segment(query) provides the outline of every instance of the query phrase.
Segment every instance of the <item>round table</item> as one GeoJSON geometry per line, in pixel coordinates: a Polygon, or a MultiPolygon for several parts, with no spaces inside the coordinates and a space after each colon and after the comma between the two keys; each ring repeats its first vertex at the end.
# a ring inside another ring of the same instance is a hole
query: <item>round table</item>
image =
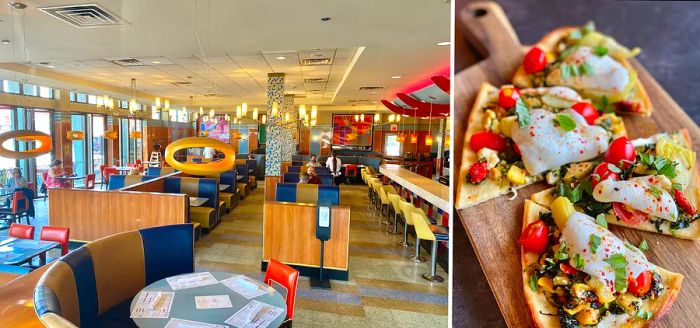
{"type": "MultiPolygon", "coordinates": [[[[173,291],[165,279],[161,279],[153,283],[146,287],[134,297],[130,306],[130,311],[133,309],[142,291],[151,292],[155,291],[174,292],[174,296],[169,318],[161,319],[151,319],[137,318],[133,319],[137,326],[143,328],[157,327],[161,328],[165,326],[170,319],[173,318],[217,324],[229,325],[223,322],[236,313],[251,301],[255,300],[275,306],[285,310],[273,321],[269,327],[277,327],[282,324],[286,318],[286,304],[285,300],[279,292],[273,289],[271,292],[251,299],[247,299],[231,289],[220,283],[212,285],[204,286],[173,291]],[[195,296],[210,296],[212,295],[229,295],[233,307],[230,308],[197,310],[195,304],[195,296]]],[[[219,281],[239,275],[226,272],[217,272],[211,271],[210,273],[219,281]]]]}

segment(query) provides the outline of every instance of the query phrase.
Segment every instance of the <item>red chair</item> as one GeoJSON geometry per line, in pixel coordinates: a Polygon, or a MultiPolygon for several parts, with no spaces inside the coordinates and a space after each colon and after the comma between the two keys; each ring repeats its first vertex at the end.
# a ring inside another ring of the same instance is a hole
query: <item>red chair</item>
{"type": "Polygon", "coordinates": [[[0,208],[0,216],[10,217],[10,220],[15,221],[21,222],[21,219],[24,215],[29,225],[29,218],[28,214],[29,206],[29,200],[22,191],[15,191],[13,194],[11,203],[10,208],[0,208]]]}
{"type": "Polygon", "coordinates": [[[109,177],[112,175],[118,175],[119,173],[115,168],[111,167],[106,167],[104,171],[105,173],[104,177],[105,181],[104,180],[105,185],[108,185],[109,181],[109,177]]]}
{"type": "Polygon", "coordinates": [[[273,281],[280,285],[286,289],[287,318],[289,322],[293,319],[296,293],[299,275],[299,271],[296,270],[276,260],[271,258],[268,264],[264,279],[265,283],[271,286],[273,281]]]}
{"type": "Polygon", "coordinates": [[[354,164],[346,164],[345,166],[346,172],[345,170],[346,179],[346,183],[350,183],[350,178],[352,177],[355,182],[357,179],[358,166],[354,164]]]}
{"type": "Polygon", "coordinates": [[[140,159],[136,159],[138,160],[135,160],[135,166],[141,166],[142,162],[140,159]]]}
{"type": "Polygon", "coordinates": [[[27,225],[15,223],[12,223],[9,230],[9,236],[12,237],[22,239],[33,239],[35,227],[31,225],[27,225]]]}
{"type": "Polygon", "coordinates": [[[105,173],[104,171],[106,167],[106,165],[102,164],[100,165],[99,166],[99,170],[101,178],[101,180],[104,184],[105,180],[105,173]]]}
{"type": "Polygon", "coordinates": [[[85,189],[94,189],[95,187],[95,174],[93,173],[86,175],[85,189]]]}
{"type": "Polygon", "coordinates": [[[40,240],[46,241],[50,241],[59,242],[61,245],[61,255],[63,256],[68,253],[69,241],[69,228],[48,226],[42,226],[40,233],[40,240]]]}

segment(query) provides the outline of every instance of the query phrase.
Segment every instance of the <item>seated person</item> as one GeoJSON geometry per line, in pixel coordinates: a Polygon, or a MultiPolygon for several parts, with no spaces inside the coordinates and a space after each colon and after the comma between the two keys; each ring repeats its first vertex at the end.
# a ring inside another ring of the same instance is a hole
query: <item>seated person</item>
{"type": "MultiPolygon", "coordinates": [[[[10,177],[7,182],[6,185],[0,184],[0,187],[4,189],[7,194],[12,195],[17,189],[24,188],[28,188],[28,182],[26,178],[22,176],[21,170],[18,168],[13,168],[10,172],[10,177]]],[[[12,198],[11,196],[6,199],[5,206],[9,207],[12,198]]]]}
{"type": "Polygon", "coordinates": [[[311,184],[321,184],[321,182],[320,177],[316,174],[315,169],[316,168],[312,166],[308,166],[310,167],[307,167],[307,173],[306,173],[309,177],[308,183],[311,184]]]}
{"type": "Polygon", "coordinates": [[[53,161],[48,171],[47,179],[44,183],[46,184],[47,188],[56,187],[70,186],[70,181],[63,181],[57,178],[67,175],[62,166],[62,161],[57,159],[53,161]]]}
{"type": "Polygon", "coordinates": [[[316,155],[311,155],[311,160],[305,165],[308,167],[320,167],[322,166],[321,163],[317,161],[317,159],[316,155]]]}
{"type": "Polygon", "coordinates": [[[299,183],[302,184],[308,184],[310,179],[309,174],[305,173],[304,173],[300,175],[299,183]]]}

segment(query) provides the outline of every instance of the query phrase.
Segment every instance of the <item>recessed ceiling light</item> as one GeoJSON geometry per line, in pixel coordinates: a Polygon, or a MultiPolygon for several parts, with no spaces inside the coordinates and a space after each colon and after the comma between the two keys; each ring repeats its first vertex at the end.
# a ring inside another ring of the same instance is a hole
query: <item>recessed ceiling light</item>
{"type": "Polygon", "coordinates": [[[446,46],[451,44],[451,42],[449,41],[441,41],[443,42],[439,42],[435,45],[442,46],[446,46]]]}
{"type": "Polygon", "coordinates": [[[310,55],[310,57],[321,57],[324,55],[320,54],[314,54],[310,55]]]}
{"type": "Polygon", "coordinates": [[[12,42],[9,40],[1,40],[0,43],[5,44],[9,44],[12,42]]]}
{"type": "Polygon", "coordinates": [[[279,56],[275,58],[278,60],[284,60],[288,57],[283,56],[279,56]]]}
{"type": "Polygon", "coordinates": [[[402,77],[402,75],[396,75],[394,76],[390,77],[393,79],[401,79],[402,77]]]}
{"type": "Polygon", "coordinates": [[[53,68],[51,69],[56,68],[55,66],[51,65],[46,65],[45,67],[49,68],[53,68]]]}
{"type": "Polygon", "coordinates": [[[153,64],[161,64],[161,62],[159,61],[152,61],[153,64]]]}

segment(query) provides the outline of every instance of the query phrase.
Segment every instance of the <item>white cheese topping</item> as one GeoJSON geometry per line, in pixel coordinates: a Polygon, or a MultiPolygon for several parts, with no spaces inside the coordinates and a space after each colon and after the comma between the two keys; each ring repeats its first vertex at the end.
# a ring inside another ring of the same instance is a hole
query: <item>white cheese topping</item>
{"type": "Polygon", "coordinates": [[[608,150],[608,136],[606,130],[599,126],[588,125],[583,116],[570,109],[559,112],[570,116],[576,122],[576,128],[570,132],[554,125],[556,114],[543,109],[535,109],[530,112],[530,125],[520,128],[517,122],[511,127],[511,136],[521,152],[524,165],[529,174],[534,175],[559,167],[565,164],[589,160],[598,156],[608,150]]]}
{"type": "Polygon", "coordinates": [[[592,75],[586,74],[583,70],[579,69],[580,72],[578,76],[571,76],[567,79],[562,78],[561,67],[554,70],[547,75],[547,84],[569,86],[578,89],[585,89],[605,92],[616,93],[623,91],[630,80],[629,73],[623,66],[608,55],[599,56],[593,53],[592,47],[581,46],[571,54],[563,60],[564,64],[580,67],[584,62],[591,68],[592,75]]]}
{"type": "Polygon", "coordinates": [[[614,181],[610,179],[601,182],[597,184],[593,191],[593,198],[600,202],[620,202],[652,216],[675,222],[678,216],[678,211],[674,200],[670,194],[663,189],[669,188],[670,182],[665,176],[641,176],[622,181],[614,181]]]}
{"type": "Polygon", "coordinates": [[[561,241],[566,243],[570,260],[570,265],[575,266],[574,257],[578,254],[584,259],[584,265],[582,271],[604,283],[611,291],[615,293],[615,273],[612,267],[605,260],[616,254],[622,254],[626,259],[626,277],[631,273],[635,278],[641,273],[652,269],[653,265],[649,263],[644,254],[637,248],[628,246],[608,230],[595,223],[593,218],[583,213],[575,212],[568,220],[562,231],[561,241]],[[601,240],[594,255],[591,244],[591,235],[599,236],[601,240]]]}

